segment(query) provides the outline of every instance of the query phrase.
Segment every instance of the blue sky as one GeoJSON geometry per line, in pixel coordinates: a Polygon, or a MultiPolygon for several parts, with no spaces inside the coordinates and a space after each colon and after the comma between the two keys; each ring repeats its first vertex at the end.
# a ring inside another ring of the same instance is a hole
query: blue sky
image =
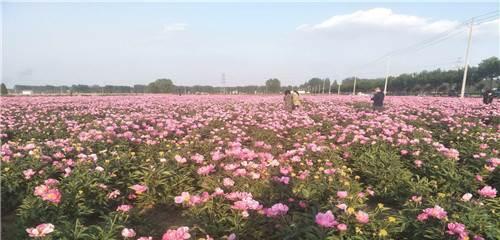
{"type": "MultiPolygon", "coordinates": [[[[433,46],[417,51],[410,51],[391,57],[389,72],[395,74],[437,68],[456,68],[464,63],[467,28],[458,26],[463,20],[500,9],[498,3],[160,3],[143,3],[2,3],[2,62],[2,81],[11,87],[15,84],[106,84],[121,85],[146,84],[158,78],[170,78],[178,85],[221,85],[221,74],[225,72],[227,85],[241,85],[262,84],[267,78],[279,78],[283,84],[300,84],[313,77],[328,77],[332,79],[341,79],[349,76],[372,77],[384,76],[386,69],[386,60],[364,66],[384,54],[436,36],[451,29],[456,29],[457,34],[433,46]]],[[[474,27],[471,54],[471,64],[477,64],[481,59],[492,56],[499,56],[499,21],[492,18],[474,27]]]]}

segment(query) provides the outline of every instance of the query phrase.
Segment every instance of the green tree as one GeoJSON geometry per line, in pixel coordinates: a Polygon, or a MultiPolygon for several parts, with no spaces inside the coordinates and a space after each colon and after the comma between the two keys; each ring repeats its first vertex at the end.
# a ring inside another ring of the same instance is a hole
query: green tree
{"type": "Polygon", "coordinates": [[[478,69],[477,73],[480,80],[489,80],[489,87],[493,89],[493,81],[494,79],[499,77],[500,75],[500,60],[496,57],[491,57],[486,59],[485,59],[478,65],[478,69]]]}
{"type": "Polygon", "coordinates": [[[279,92],[281,88],[281,84],[279,80],[275,78],[273,79],[268,79],[265,84],[266,86],[267,91],[271,93],[279,93],[279,92]]]}
{"type": "Polygon", "coordinates": [[[1,83],[0,90],[0,95],[5,96],[3,95],[8,95],[8,91],[5,84],[3,83],[1,83]]]}
{"type": "Polygon", "coordinates": [[[172,81],[173,80],[167,79],[157,79],[157,80],[153,82],[148,84],[147,89],[148,92],[153,93],[170,93],[174,91],[175,90],[175,86],[172,81]]]}

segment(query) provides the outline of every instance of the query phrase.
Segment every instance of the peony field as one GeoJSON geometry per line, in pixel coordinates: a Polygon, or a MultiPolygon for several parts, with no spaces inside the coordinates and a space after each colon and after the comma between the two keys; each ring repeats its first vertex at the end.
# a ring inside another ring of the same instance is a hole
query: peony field
{"type": "Polygon", "coordinates": [[[302,106],[292,111],[285,110],[282,95],[141,95],[131,96],[2,97],[0,107],[2,233],[3,239],[102,240],[114,239],[141,240],[201,240],[320,239],[333,240],[408,239],[491,240],[500,238],[500,101],[485,106],[479,98],[423,97],[387,96],[383,110],[372,110],[369,96],[307,95],[302,97],[302,106]]]}

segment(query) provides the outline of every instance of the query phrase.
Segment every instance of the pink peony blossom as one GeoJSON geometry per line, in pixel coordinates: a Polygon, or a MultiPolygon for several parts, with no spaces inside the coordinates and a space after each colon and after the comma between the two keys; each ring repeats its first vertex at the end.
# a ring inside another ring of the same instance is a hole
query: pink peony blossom
{"type": "Polygon", "coordinates": [[[128,205],[124,204],[119,206],[118,206],[116,210],[117,211],[123,212],[127,212],[134,207],[132,205],[128,205]]]}
{"type": "Polygon", "coordinates": [[[44,237],[48,234],[54,231],[54,225],[49,223],[45,223],[43,224],[38,225],[34,228],[30,228],[26,229],[26,231],[29,235],[31,237],[36,238],[40,237],[44,237]]]}
{"type": "Polygon", "coordinates": [[[210,173],[215,171],[215,166],[212,164],[209,165],[200,167],[197,171],[198,174],[201,175],[206,176],[210,174],[210,173]]]}
{"type": "Polygon", "coordinates": [[[29,168],[31,169],[24,170],[23,173],[25,179],[27,180],[31,179],[31,178],[35,173],[36,172],[32,170],[34,169],[29,168]]]}
{"type": "Polygon", "coordinates": [[[131,238],[136,236],[136,234],[134,230],[130,228],[131,229],[127,228],[125,228],[121,231],[121,235],[126,238],[131,238]]]}
{"type": "Polygon", "coordinates": [[[424,221],[431,217],[441,220],[447,217],[447,213],[444,209],[437,205],[436,205],[432,208],[430,208],[424,209],[422,213],[417,216],[417,219],[420,221],[424,221]]]}
{"type": "Polygon", "coordinates": [[[120,194],[120,191],[119,190],[115,190],[113,191],[107,195],[108,200],[109,199],[113,199],[117,198],[120,194]]]}
{"type": "Polygon", "coordinates": [[[347,229],[347,225],[342,223],[337,225],[337,229],[340,231],[346,231],[347,229]]]}
{"type": "Polygon", "coordinates": [[[462,201],[466,202],[470,201],[471,197],[472,199],[472,195],[471,193],[467,193],[463,195],[461,199],[462,201]]]}
{"type": "Polygon", "coordinates": [[[180,227],[174,230],[172,229],[167,230],[162,237],[162,240],[181,240],[188,239],[192,236],[189,233],[189,228],[187,227],[180,227]]]}
{"type": "Polygon", "coordinates": [[[420,160],[415,160],[414,163],[417,168],[420,168],[422,166],[423,162],[420,160]]]}
{"type": "Polygon", "coordinates": [[[135,191],[135,194],[139,195],[143,193],[148,190],[148,187],[144,185],[136,184],[130,187],[129,188],[135,191]]]}
{"type": "Polygon", "coordinates": [[[468,240],[468,233],[466,230],[464,225],[460,223],[452,222],[454,223],[448,223],[447,226],[447,234],[453,235],[457,235],[458,236],[460,240],[468,240]]]}
{"type": "Polygon", "coordinates": [[[280,203],[276,203],[278,204],[275,204],[270,208],[264,210],[265,214],[269,217],[273,217],[285,215],[288,211],[289,209],[287,205],[280,203]]]}
{"type": "Polygon", "coordinates": [[[223,181],[223,185],[227,187],[233,186],[234,185],[234,181],[230,178],[224,178],[223,181]]]}
{"type": "Polygon", "coordinates": [[[479,190],[478,189],[478,193],[482,196],[488,198],[495,198],[497,193],[497,190],[494,188],[490,186],[486,186],[479,190]]]}
{"type": "Polygon", "coordinates": [[[236,239],[236,234],[232,233],[228,236],[228,238],[226,239],[231,240],[236,240],[237,238],[236,239]]]}
{"type": "Polygon", "coordinates": [[[59,204],[61,200],[61,194],[58,189],[49,189],[46,193],[42,195],[42,199],[46,201],[53,202],[51,203],[59,204]]]}
{"type": "Polygon", "coordinates": [[[331,211],[329,209],[327,212],[323,213],[320,212],[316,214],[315,218],[315,222],[319,225],[323,227],[330,228],[335,226],[339,223],[335,220],[335,217],[331,211]]]}
{"type": "Polygon", "coordinates": [[[338,191],[337,193],[337,197],[341,199],[346,198],[348,195],[347,191],[338,191]]]}
{"type": "Polygon", "coordinates": [[[178,155],[175,155],[174,159],[176,160],[174,161],[178,161],[176,162],[183,164],[181,163],[186,163],[187,161],[187,159],[182,157],[178,155]]]}
{"type": "Polygon", "coordinates": [[[187,192],[182,192],[180,196],[176,196],[174,199],[175,203],[180,204],[185,202],[189,202],[190,198],[190,194],[187,192]]]}
{"type": "Polygon", "coordinates": [[[365,224],[369,222],[369,215],[367,213],[360,210],[354,215],[356,216],[356,220],[360,223],[365,224]]]}

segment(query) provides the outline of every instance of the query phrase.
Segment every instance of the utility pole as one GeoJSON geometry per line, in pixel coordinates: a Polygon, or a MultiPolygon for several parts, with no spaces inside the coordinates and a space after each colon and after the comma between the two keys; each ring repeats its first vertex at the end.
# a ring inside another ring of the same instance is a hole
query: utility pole
{"type": "Polygon", "coordinates": [[[387,89],[389,74],[390,59],[390,55],[387,61],[386,68],[386,75],[384,87],[384,95],[388,94],[387,93],[387,89]]]}
{"type": "Polygon", "coordinates": [[[329,88],[328,93],[330,96],[331,94],[331,90],[332,84],[330,81],[329,85],[328,90],[329,88]]]}
{"type": "Polygon", "coordinates": [[[466,51],[465,60],[464,73],[462,82],[461,93],[460,98],[464,98],[465,88],[466,84],[469,60],[469,53],[472,36],[472,30],[474,19],[475,18],[472,18],[470,23],[469,30],[468,41],[466,51]]]}
{"type": "Polygon", "coordinates": [[[356,95],[356,86],[357,78],[355,75],[354,79],[353,90],[353,95],[356,95]]]}

